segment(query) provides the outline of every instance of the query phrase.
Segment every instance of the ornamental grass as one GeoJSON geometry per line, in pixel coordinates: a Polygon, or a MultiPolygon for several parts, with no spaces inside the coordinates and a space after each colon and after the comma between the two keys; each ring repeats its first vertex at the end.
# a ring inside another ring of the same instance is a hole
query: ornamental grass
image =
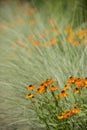
{"type": "Polygon", "coordinates": [[[18,0],[13,1],[11,0],[1,0],[0,3],[0,130],[87,130],[87,27],[85,5],[87,4],[82,5],[82,0],[70,0],[57,0],[49,0],[45,2],[44,0],[32,0],[28,1],[18,0]]]}

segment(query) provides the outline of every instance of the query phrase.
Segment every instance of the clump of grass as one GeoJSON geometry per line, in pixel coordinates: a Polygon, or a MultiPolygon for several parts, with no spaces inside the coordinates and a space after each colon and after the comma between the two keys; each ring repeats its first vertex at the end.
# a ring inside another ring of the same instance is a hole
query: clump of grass
{"type": "MultiPolygon", "coordinates": [[[[53,120],[50,117],[53,116],[53,118],[56,122],[60,122],[62,125],[62,120],[58,120],[57,117],[68,107],[69,111],[71,111],[75,105],[75,101],[74,96],[67,97],[62,100],[61,99],[58,107],[61,107],[60,111],[57,111],[57,107],[55,107],[55,95],[53,94],[58,91],[52,92],[47,90],[47,93],[44,93],[48,100],[41,102],[39,102],[41,106],[36,105],[38,109],[32,110],[32,103],[34,106],[34,101],[29,105],[28,101],[25,98],[26,92],[27,92],[26,88],[29,84],[33,84],[34,86],[31,86],[31,90],[35,86],[39,85],[40,82],[50,77],[55,80],[54,86],[56,90],[58,85],[59,87],[58,93],[62,91],[63,87],[66,83],[66,81],[70,76],[81,77],[85,78],[87,75],[87,52],[86,54],[87,48],[87,36],[86,23],[82,24],[83,25],[76,27],[78,28],[73,28],[72,24],[69,24],[69,20],[62,16],[61,21],[58,16],[56,17],[48,16],[44,13],[44,19],[42,19],[41,14],[37,9],[27,4],[17,4],[17,2],[11,2],[7,4],[7,3],[0,7],[0,65],[0,84],[1,88],[0,99],[0,111],[1,111],[0,115],[1,120],[0,125],[1,129],[12,129],[10,130],[18,129],[22,130],[31,128],[40,129],[37,127],[41,127],[40,122],[35,114],[35,110],[42,110],[37,112],[41,119],[46,118],[49,114],[46,109],[48,108],[53,109],[53,114],[51,113],[49,117],[49,121],[52,123],[53,120]],[[48,115],[41,116],[43,112],[42,109],[42,105],[44,105],[44,112],[46,111],[48,115]],[[53,107],[51,104],[51,96],[52,97],[53,107]],[[64,108],[62,105],[64,100],[64,108]],[[67,101],[69,101],[69,106],[67,102],[67,101]],[[55,115],[55,112],[59,112],[55,115]],[[44,104],[47,102],[49,104],[44,104]],[[73,101],[73,106],[72,104],[73,101]],[[50,107],[49,105],[50,102],[50,107]]],[[[73,128],[72,124],[74,124],[73,120],[80,119],[79,117],[84,119],[85,115],[84,114],[86,110],[86,105],[83,104],[83,107],[78,104],[77,107],[81,108],[81,115],[74,116],[68,120],[72,122],[70,128],[73,128]],[[82,117],[82,110],[84,106],[83,115],[82,117]]],[[[48,125],[48,127],[58,127],[53,124],[44,122],[48,125]]],[[[30,97],[34,97],[33,93],[28,95],[30,97]]],[[[42,100],[43,96],[36,97],[42,100]]],[[[68,128],[67,123],[71,123],[64,120],[68,128]]],[[[81,98],[81,102],[83,100],[87,98],[81,98]]],[[[82,123],[77,123],[82,127],[82,123]]],[[[61,125],[59,129],[63,129],[61,125]]],[[[49,89],[54,90],[54,87],[49,89]]],[[[86,126],[83,124],[83,128],[86,126]]],[[[78,125],[76,126],[78,130],[78,125]]],[[[83,123],[84,124],[84,120],[83,123]]]]}

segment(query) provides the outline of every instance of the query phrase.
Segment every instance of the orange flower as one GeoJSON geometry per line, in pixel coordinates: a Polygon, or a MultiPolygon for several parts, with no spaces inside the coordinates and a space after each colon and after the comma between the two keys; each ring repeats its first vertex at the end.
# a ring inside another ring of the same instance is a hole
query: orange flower
{"type": "Polygon", "coordinates": [[[68,27],[67,25],[65,30],[67,34],[70,34],[72,32],[72,28],[68,25],[68,27]]]}
{"type": "Polygon", "coordinates": [[[81,30],[78,32],[78,36],[80,40],[81,39],[85,36],[87,36],[87,30],[81,30]]]}
{"type": "Polygon", "coordinates": [[[28,90],[34,90],[35,86],[33,85],[29,85],[27,89],[28,90]]]}
{"type": "Polygon", "coordinates": [[[55,45],[58,41],[58,39],[56,38],[52,38],[50,41],[51,45],[55,45]]]}
{"type": "Polygon", "coordinates": [[[58,116],[58,119],[65,119],[77,114],[82,110],[79,108],[73,108],[75,109],[66,111],[58,116]]]}
{"type": "Polygon", "coordinates": [[[49,22],[50,24],[54,24],[55,22],[55,20],[54,19],[50,19],[49,22]]]}
{"type": "Polygon", "coordinates": [[[67,42],[72,43],[74,42],[75,33],[74,32],[70,32],[68,37],[66,39],[67,42]]]}
{"type": "Polygon", "coordinates": [[[34,34],[32,34],[27,37],[31,40],[34,39],[35,35],[34,37],[34,34]]]}
{"type": "Polygon", "coordinates": [[[46,92],[46,87],[44,86],[40,86],[36,92],[36,94],[42,94],[46,92]]]}
{"type": "Polygon", "coordinates": [[[47,79],[47,80],[41,83],[41,84],[39,85],[44,86],[46,87],[50,85],[55,81],[52,79],[47,79]]]}
{"type": "Polygon", "coordinates": [[[33,98],[34,96],[34,95],[30,93],[31,94],[26,95],[27,100],[29,98],[33,98]]]}
{"type": "Polygon", "coordinates": [[[81,110],[82,109],[78,108],[75,107],[71,112],[74,114],[78,114],[81,110]]]}
{"type": "Polygon", "coordinates": [[[68,83],[64,86],[64,90],[66,90],[70,87],[70,83],[68,83]]]}
{"type": "Polygon", "coordinates": [[[36,20],[32,20],[28,22],[30,23],[28,24],[33,25],[37,23],[37,21],[36,20]]]}
{"type": "Polygon", "coordinates": [[[74,45],[77,45],[75,46],[79,45],[79,42],[77,40],[73,39],[71,43],[74,45]]]}
{"type": "Polygon", "coordinates": [[[64,118],[63,114],[64,115],[63,113],[59,115],[58,118],[59,119],[63,119],[64,118]]]}
{"type": "Polygon", "coordinates": [[[84,79],[82,78],[77,78],[75,81],[75,85],[79,88],[83,88],[85,84],[84,81],[84,79]]]}
{"type": "Polygon", "coordinates": [[[50,91],[54,91],[58,90],[58,86],[52,86],[50,89],[50,91]]]}
{"type": "Polygon", "coordinates": [[[74,77],[70,77],[68,81],[68,83],[75,83],[76,78],[74,77]]]}
{"type": "Polygon", "coordinates": [[[70,38],[73,39],[74,39],[75,35],[74,31],[73,33],[72,31],[69,35],[70,38]]]}
{"type": "Polygon", "coordinates": [[[58,116],[58,119],[64,119],[68,118],[72,116],[72,112],[68,110],[58,116]]]}
{"type": "Polygon", "coordinates": [[[80,92],[81,89],[78,88],[74,88],[76,89],[72,92],[75,94],[79,92],[80,92]]]}
{"type": "Polygon", "coordinates": [[[54,81],[53,79],[47,79],[46,82],[48,86],[52,84],[54,81]]]}
{"type": "Polygon", "coordinates": [[[64,118],[68,118],[72,116],[73,115],[71,111],[66,111],[63,117],[64,118]]]}
{"type": "Polygon", "coordinates": [[[82,40],[82,42],[84,45],[87,44],[87,39],[86,38],[82,40]]]}
{"type": "Polygon", "coordinates": [[[33,44],[31,45],[36,46],[40,46],[40,42],[39,41],[35,41],[31,43],[33,44]]]}
{"type": "Polygon", "coordinates": [[[68,94],[68,92],[64,90],[62,91],[61,92],[58,96],[60,98],[66,97],[68,94]]]}
{"type": "Polygon", "coordinates": [[[66,39],[67,42],[72,43],[73,41],[74,40],[69,37],[67,38],[66,39]]]}

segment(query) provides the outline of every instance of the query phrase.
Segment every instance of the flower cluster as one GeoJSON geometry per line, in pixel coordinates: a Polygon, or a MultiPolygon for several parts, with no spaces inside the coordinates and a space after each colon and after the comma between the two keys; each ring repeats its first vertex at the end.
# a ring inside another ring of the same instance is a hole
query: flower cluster
{"type": "MultiPolygon", "coordinates": [[[[29,85],[27,88],[28,91],[32,91],[32,93],[30,93],[27,95],[26,96],[27,100],[29,98],[31,99],[35,97],[36,95],[36,99],[38,95],[41,95],[42,96],[42,100],[41,99],[39,103],[42,101],[44,101],[45,102],[45,106],[46,108],[46,103],[47,98],[46,97],[45,99],[43,94],[47,92],[48,94],[48,92],[51,93],[54,99],[52,100],[52,97],[50,97],[51,99],[47,101],[51,101],[51,102],[54,101],[56,105],[55,107],[58,107],[59,100],[60,102],[62,98],[65,99],[69,94],[69,90],[70,86],[72,88],[76,86],[76,87],[77,88],[73,89],[73,93],[71,94],[76,94],[76,93],[81,91],[83,88],[87,88],[87,78],[82,78],[70,77],[68,80],[66,85],[65,85],[63,90],[61,91],[59,91],[59,85],[55,85],[55,82],[57,82],[53,79],[48,79],[40,84],[38,88],[34,85],[29,85]]],[[[66,119],[78,114],[81,110],[81,108],[79,107],[74,107],[74,109],[70,110],[68,110],[57,116],[59,120],[62,119],[66,119]]],[[[31,103],[34,102],[35,105],[36,102],[32,100],[31,103]]],[[[43,106],[42,109],[44,109],[43,106]]],[[[39,101],[39,98],[38,99],[39,101]]]]}
{"type": "MultiPolygon", "coordinates": [[[[79,92],[85,87],[87,87],[87,78],[80,78],[70,77],[66,85],[65,85],[63,90],[58,94],[58,97],[61,98],[68,96],[68,91],[67,90],[71,87],[73,86],[71,85],[75,85],[76,87],[73,92],[75,93],[79,92]]],[[[55,82],[54,81],[53,79],[47,79],[46,81],[42,82],[38,88],[37,89],[35,93],[38,94],[42,94],[46,92],[48,87],[49,87],[50,92],[51,91],[55,91],[58,90],[59,86],[51,85],[55,82]]],[[[30,90],[32,91],[33,90],[37,87],[34,85],[29,85],[27,88],[27,90],[31,91],[30,90]]],[[[30,95],[32,95],[33,94],[29,94],[25,97],[30,98],[34,97],[30,95]]]]}
{"type": "Polygon", "coordinates": [[[70,110],[68,110],[64,112],[58,116],[58,119],[65,119],[77,114],[81,111],[81,109],[76,107],[74,109],[70,110]]]}
{"type": "Polygon", "coordinates": [[[71,85],[75,85],[77,87],[74,89],[74,93],[78,93],[79,92],[85,87],[87,87],[87,78],[80,78],[70,77],[66,85],[64,86],[64,90],[68,90],[71,85]]]}

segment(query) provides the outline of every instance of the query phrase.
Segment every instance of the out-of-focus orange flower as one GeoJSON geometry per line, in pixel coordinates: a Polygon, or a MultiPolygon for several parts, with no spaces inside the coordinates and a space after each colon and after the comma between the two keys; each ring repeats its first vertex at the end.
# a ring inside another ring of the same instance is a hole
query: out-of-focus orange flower
{"type": "Polygon", "coordinates": [[[37,24],[37,21],[36,20],[32,20],[28,22],[30,23],[28,24],[32,25],[37,24]]]}
{"type": "Polygon", "coordinates": [[[68,92],[64,90],[62,91],[61,92],[58,96],[60,98],[62,98],[68,96],[68,92]]]}
{"type": "Polygon", "coordinates": [[[50,19],[49,22],[50,24],[54,24],[55,22],[55,20],[54,19],[50,19]]]}
{"type": "Polygon", "coordinates": [[[74,40],[69,37],[67,37],[66,40],[68,43],[72,43],[73,41],[74,40]]]}
{"type": "Polygon", "coordinates": [[[51,45],[55,45],[58,41],[58,39],[56,38],[52,38],[50,41],[51,45]]]}
{"type": "Polygon", "coordinates": [[[78,46],[79,45],[79,41],[78,41],[74,39],[73,39],[71,43],[74,45],[78,46]]]}
{"type": "Polygon", "coordinates": [[[31,93],[27,95],[26,96],[27,99],[35,97],[34,96],[34,94],[31,94],[31,93]]]}
{"type": "Polygon", "coordinates": [[[87,36],[87,30],[81,30],[78,32],[78,36],[80,40],[81,39],[85,36],[87,36]]]}
{"type": "Polygon", "coordinates": [[[41,46],[40,41],[36,41],[32,42],[32,45],[35,46],[40,46],[40,44],[41,46]]]}
{"type": "Polygon", "coordinates": [[[67,25],[65,30],[67,34],[70,34],[72,32],[72,28],[68,25],[68,27],[67,25]]]}
{"type": "Polygon", "coordinates": [[[35,86],[33,85],[29,85],[27,88],[27,90],[34,90],[35,86]]]}
{"type": "Polygon", "coordinates": [[[87,44],[87,38],[86,38],[82,40],[82,44],[85,45],[87,44]]]}
{"type": "Polygon", "coordinates": [[[72,31],[69,35],[70,38],[73,39],[74,39],[75,35],[76,34],[72,31]]]}
{"type": "Polygon", "coordinates": [[[35,35],[34,37],[34,34],[32,34],[27,37],[31,40],[34,39],[35,35]]]}
{"type": "Polygon", "coordinates": [[[25,48],[25,42],[23,41],[21,41],[20,46],[24,48],[25,48]]]}
{"type": "Polygon", "coordinates": [[[50,89],[50,91],[54,91],[58,90],[58,86],[52,86],[50,89]]]}

